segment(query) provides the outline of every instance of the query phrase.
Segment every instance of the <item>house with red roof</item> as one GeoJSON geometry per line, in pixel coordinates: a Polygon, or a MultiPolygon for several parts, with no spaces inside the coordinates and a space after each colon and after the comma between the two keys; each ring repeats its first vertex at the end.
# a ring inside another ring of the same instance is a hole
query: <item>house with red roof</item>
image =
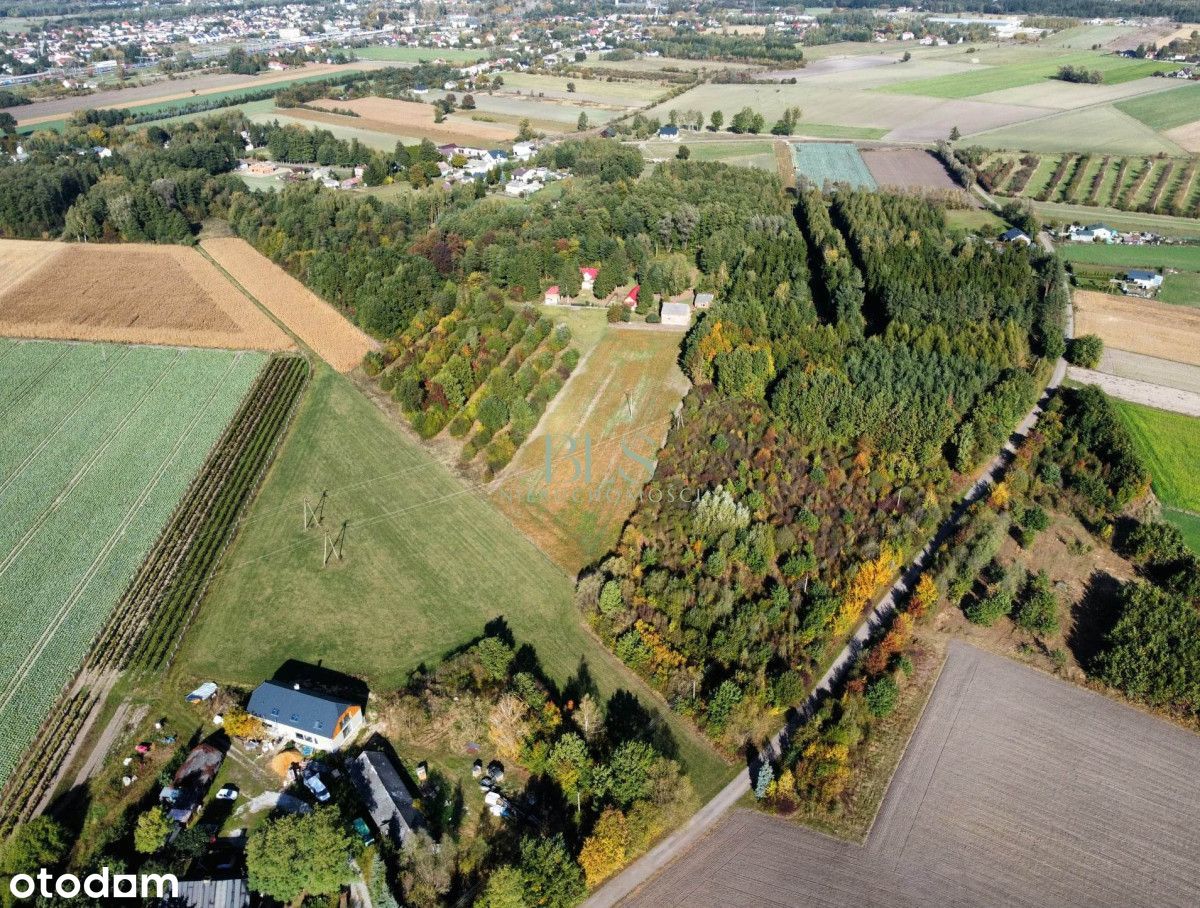
{"type": "Polygon", "coordinates": [[[634,285],[627,294],[624,300],[624,304],[628,307],[632,309],[636,308],[640,291],[640,285],[634,285]]]}
{"type": "Polygon", "coordinates": [[[585,291],[591,291],[598,273],[599,269],[592,267],[580,267],[580,271],[582,282],[581,290],[585,291]]]}
{"type": "Polygon", "coordinates": [[[558,285],[553,285],[546,290],[544,298],[544,304],[550,306],[557,306],[560,302],[560,289],[558,285]]]}

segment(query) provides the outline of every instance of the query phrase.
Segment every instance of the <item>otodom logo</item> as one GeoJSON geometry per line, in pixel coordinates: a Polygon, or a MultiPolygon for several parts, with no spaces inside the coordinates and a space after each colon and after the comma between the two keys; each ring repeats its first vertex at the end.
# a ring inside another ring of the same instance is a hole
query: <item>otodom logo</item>
{"type": "Polygon", "coordinates": [[[82,896],[98,899],[118,900],[123,899],[150,899],[179,898],[179,880],[172,874],[111,874],[109,868],[104,868],[81,879],[73,874],[60,874],[56,876],[44,867],[35,874],[17,874],[9,880],[10,894],[18,900],[30,899],[37,895],[46,898],[72,899],[82,896]]]}

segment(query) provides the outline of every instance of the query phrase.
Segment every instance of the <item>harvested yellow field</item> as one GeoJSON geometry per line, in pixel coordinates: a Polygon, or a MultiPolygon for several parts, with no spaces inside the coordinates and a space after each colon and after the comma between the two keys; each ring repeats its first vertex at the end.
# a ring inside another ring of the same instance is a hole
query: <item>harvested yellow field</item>
{"type": "Polygon", "coordinates": [[[1200,310],[1193,308],[1130,297],[1122,297],[1091,291],[1075,291],[1075,335],[1096,334],[1111,348],[1200,366],[1200,310]]]}
{"type": "Polygon", "coordinates": [[[200,245],[227,273],[321,357],[341,373],[350,372],[359,364],[366,353],[378,347],[377,343],[323,300],[239,237],[205,239],[200,245]]]}
{"type": "Polygon", "coordinates": [[[183,246],[127,244],[119,245],[0,240],[0,334],[29,338],[79,340],[257,350],[282,350],[294,347],[290,338],[196,250],[183,246]]]}
{"type": "Polygon", "coordinates": [[[34,241],[0,240],[0,296],[9,288],[23,279],[27,274],[43,265],[46,260],[55,250],[53,244],[34,241]]]}
{"type": "MultiPolygon", "coordinates": [[[[344,101],[321,99],[311,102],[312,107],[338,108],[351,110],[359,116],[350,118],[339,117],[336,122],[343,123],[362,129],[394,133],[405,136],[418,135],[454,141],[466,135],[477,141],[506,141],[515,138],[517,130],[512,124],[487,123],[452,117],[439,124],[434,122],[434,107],[429,104],[377,97],[369,97],[344,101]]],[[[304,117],[317,119],[337,115],[302,109],[290,112],[304,117]]]]}

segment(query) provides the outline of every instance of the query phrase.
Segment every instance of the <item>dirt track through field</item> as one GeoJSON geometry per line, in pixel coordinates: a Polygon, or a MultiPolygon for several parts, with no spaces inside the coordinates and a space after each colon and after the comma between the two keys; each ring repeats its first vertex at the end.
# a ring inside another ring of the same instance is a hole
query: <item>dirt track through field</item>
{"type": "Polygon", "coordinates": [[[968,905],[1001,904],[1019,906],[1125,905],[1188,906],[1200,903],[1200,881],[1194,856],[1200,844],[1200,799],[1194,783],[1194,768],[1200,760],[1200,736],[1016,663],[955,641],[929,704],[889,790],[873,830],[864,846],[840,842],[798,825],[751,811],[736,812],[622,905],[689,908],[757,906],[968,905]]]}
{"type": "Polygon", "coordinates": [[[349,372],[359,365],[366,353],[378,347],[377,343],[323,300],[240,238],[223,237],[204,240],[200,245],[230,276],[319,355],[340,372],[349,372]]]}
{"type": "Polygon", "coordinates": [[[1076,336],[1095,334],[1102,338],[1106,345],[1122,350],[1200,366],[1200,310],[1134,297],[1120,297],[1093,291],[1077,290],[1074,294],[1075,326],[1076,336]]]}
{"type": "Polygon", "coordinates": [[[0,240],[0,334],[23,338],[99,341],[258,350],[282,350],[294,347],[290,338],[194,249],[180,246],[131,244],[74,244],[42,241],[0,240]]]}

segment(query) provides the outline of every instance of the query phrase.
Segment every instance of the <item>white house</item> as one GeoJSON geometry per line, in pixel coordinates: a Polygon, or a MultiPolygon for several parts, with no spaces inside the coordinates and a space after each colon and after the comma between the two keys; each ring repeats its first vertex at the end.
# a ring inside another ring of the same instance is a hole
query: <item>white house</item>
{"type": "Polygon", "coordinates": [[[691,322],[691,308],[686,303],[676,302],[666,302],[661,305],[661,324],[688,328],[691,322]]]}
{"type": "Polygon", "coordinates": [[[598,269],[593,267],[580,267],[581,281],[581,289],[584,291],[592,291],[595,280],[598,274],[598,269]]]}
{"type": "Polygon", "coordinates": [[[1000,237],[1001,241],[1008,243],[1028,246],[1031,242],[1030,238],[1024,231],[1014,227],[1004,232],[1000,237]]]}
{"type": "Polygon", "coordinates": [[[343,699],[312,691],[302,690],[299,684],[289,685],[272,679],[261,684],[252,694],[246,711],[261,720],[269,734],[315,750],[336,751],[352,741],[363,725],[364,719],[361,706],[343,699]]]}
{"type": "Polygon", "coordinates": [[[1163,276],[1157,272],[1135,269],[1127,272],[1125,276],[1126,281],[1135,285],[1145,291],[1154,291],[1161,287],[1163,283],[1163,276]]]}
{"type": "Polygon", "coordinates": [[[560,302],[560,289],[558,285],[553,285],[546,290],[544,298],[544,304],[550,306],[557,306],[560,302]]]}
{"type": "Polygon", "coordinates": [[[680,133],[677,126],[669,125],[663,125],[658,131],[658,139],[665,141],[679,141],[680,137],[680,133]]]}

